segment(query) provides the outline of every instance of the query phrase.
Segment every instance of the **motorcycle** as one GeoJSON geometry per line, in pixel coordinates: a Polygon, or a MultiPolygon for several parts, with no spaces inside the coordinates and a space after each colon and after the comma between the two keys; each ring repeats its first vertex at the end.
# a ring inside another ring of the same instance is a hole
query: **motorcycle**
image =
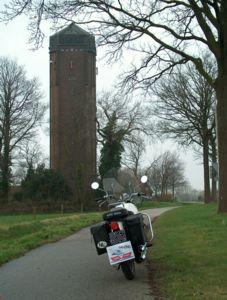
{"type": "MultiPolygon", "coordinates": [[[[135,279],[135,262],[140,263],[145,260],[148,248],[152,245],[154,235],[150,216],[146,213],[140,213],[135,204],[136,200],[143,198],[146,195],[140,192],[124,193],[120,195],[117,201],[112,193],[102,190],[106,194],[97,200],[100,207],[107,202],[108,204],[108,211],[103,214],[103,222],[100,223],[91,227],[90,230],[93,237],[98,255],[101,255],[107,253],[110,265],[118,269],[121,269],[125,277],[129,280],[135,279]]],[[[90,187],[95,190],[99,189],[99,182],[93,182],[90,187]]],[[[141,184],[147,182],[147,176],[141,176],[141,184]]]]}

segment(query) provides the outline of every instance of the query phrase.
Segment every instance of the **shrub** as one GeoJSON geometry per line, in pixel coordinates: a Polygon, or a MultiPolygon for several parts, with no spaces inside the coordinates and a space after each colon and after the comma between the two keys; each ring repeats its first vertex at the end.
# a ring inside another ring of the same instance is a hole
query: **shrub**
{"type": "Polygon", "coordinates": [[[53,170],[44,168],[44,165],[39,165],[36,170],[29,168],[26,176],[22,183],[22,188],[23,194],[25,199],[40,200],[48,200],[46,199],[55,200],[64,200],[68,199],[71,194],[70,190],[63,176],[59,173],[53,170]]]}

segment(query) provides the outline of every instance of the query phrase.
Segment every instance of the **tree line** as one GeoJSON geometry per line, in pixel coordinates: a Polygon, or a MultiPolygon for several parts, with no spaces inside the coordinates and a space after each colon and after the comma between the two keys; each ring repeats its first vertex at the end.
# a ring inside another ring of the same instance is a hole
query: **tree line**
{"type": "MultiPolygon", "coordinates": [[[[204,198],[206,203],[217,200],[217,173],[213,167],[217,164],[217,143],[216,134],[217,130],[216,121],[216,98],[215,91],[191,63],[185,67],[177,68],[177,72],[172,74],[167,78],[163,77],[152,87],[153,93],[156,97],[154,108],[154,114],[158,117],[158,121],[156,125],[156,132],[165,137],[173,139],[181,145],[185,147],[191,146],[195,152],[202,158],[204,173],[204,198]],[[212,190],[210,186],[210,178],[212,178],[212,190]],[[210,172],[210,166],[212,171],[210,172]]],[[[217,72],[213,60],[206,54],[206,61],[205,66],[208,73],[212,74],[217,72]]]]}
{"type": "Polygon", "coordinates": [[[142,89],[146,92],[150,91],[152,85],[166,74],[172,75],[178,65],[193,64],[198,72],[214,90],[217,99],[216,114],[219,167],[219,193],[218,212],[227,212],[227,185],[226,181],[227,165],[226,153],[227,143],[227,124],[226,120],[227,110],[226,100],[227,96],[227,19],[227,2],[223,0],[190,0],[186,1],[172,0],[138,0],[134,1],[128,0],[115,0],[111,1],[101,0],[89,1],[85,0],[75,1],[64,1],[64,5],[60,1],[29,1],[25,2],[15,0],[6,5],[2,15],[5,21],[9,21],[19,15],[24,14],[29,16],[29,29],[31,33],[31,38],[38,48],[44,37],[41,29],[42,20],[49,20],[55,23],[65,21],[75,21],[79,24],[86,24],[93,34],[97,35],[99,45],[106,46],[108,50],[108,59],[112,60],[117,59],[127,51],[139,53],[136,62],[132,63],[127,72],[123,74],[122,87],[126,87],[130,90],[142,89]],[[208,51],[209,56],[213,58],[216,68],[216,73],[209,73],[206,67],[206,60],[203,55],[204,51],[208,51]]]}
{"type": "Polygon", "coordinates": [[[28,79],[24,67],[19,65],[17,62],[6,57],[0,57],[0,200],[4,202],[8,200],[11,187],[16,184],[21,186],[21,191],[17,192],[15,196],[17,200],[22,200],[22,197],[34,200],[57,199],[63,199],[69,196],[69,190],[64,178],[59,174],[45,167],[40,146],[35,140],[37,136],[37,129],[42,125],[47,107],[41,100],[43,96],[39,82],[37,78],[28,79]]]}
{"type": "Polygon", "coordinates": [[[149,180],[148,184],[150,188],[149,193],[154,195],[157,198],[166,198],[169,193],[173,199],[175,196],[175,190],[179,187],[187,184],[184,174],[184,167],[178,155],[173,152],[167,151],[153,158],[149,156],[142,162],[146,147],[145,140],[154,137],[158,139],[155,133],[155,128],[152,116],[152,110],[150,104],[147,106],[139,101],[124,98],[120,95],[112,91],[112,93],[108,92],[102,93],[98,101],[98,141],[100,145],[99,173],[101,182],[110,176],[110,170],[115,170],[115,173],[111,171],[111,176],[118,178],[118,170],[124,170],[120,174],[130,178],[136,187],[141,176],[145,174],[148,175],[149,180]]]}
{"type": "Polygon", "coordinates": [[[40,126],[46,107],[41,103],[42,93],[40,89],[40,85],[37,78],[27,79],[25,69],[14,61],[1,56],[0,61],[0,168],[1,172],[0,177],[0,194],[2,198],[7,199],[12,178],[12,168],[14,163],[25,143],[32,140],[36,134],[36,130],[40,126]]]}
{"type": "MultiPolygon", "coordinates": [[[[149,157],[146,163],[141,164],[142,157],[146,149],[145,139],[157,139],[161,136],[172,138],[184,146],[197,145],[196,151],[201,147],[203,156],[205,191],[205,201],[209,202],[210,198],[209,174],[209,160],[217,161],[216,153],[215,100],[214,91],[201,76],[191,65],[188,70],[180,69],[167,80],[163,79],[153,86],[152,94],[148,95],[152,102],[145,104],[113,91],[106,91],[99,94],[97,103],[98,107],[97,122],[98,141],[100,150],[99,173],[101,180],[111,168],[119,169],[123,167],[131,171],[137,180],[142,173],[149,175],[149,184],[155,196],[163,198],[169,193],[174,197],[176,188],[187,184],[184,175],[184,166],[177,155],[168,151],[157,157],[151,162],[149,157]],[[157,100],[152,100],[155,94],[157,100]],[[152,117],[156,115],[156,120],[152,117]]],[[[37,79],[30,81],[26,79],[25,70],[9,59],[2,58],[0,62],[1,90],[1,152],[1,199],[7,199],[11,183],[22,185],[22,195],[17,195],[17,199],[23,196],[34,200],[47,199],[66,199],[70,197],[70,191],[63,177],[52,170],[46,168],[39,145],[35,142],[36,130],[42,123],[46,107],[40,102],[42,94],[37,79]],[[7,114],[7,107],[14,113],[7,114]],[[20,131],[22,124],[24,124],[24,131],[20,131]],[[10,139],[6,139],[8,130],[10,139]],[[11,127],[7,129],[7,121],[11,127]]],[[[213,65],[208,63],[208,67],[213,65]]]]}

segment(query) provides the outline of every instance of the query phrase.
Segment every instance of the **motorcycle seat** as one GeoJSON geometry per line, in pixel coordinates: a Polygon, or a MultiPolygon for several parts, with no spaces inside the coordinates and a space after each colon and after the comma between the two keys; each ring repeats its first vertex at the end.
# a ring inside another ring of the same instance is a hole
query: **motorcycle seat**
{"type": "Polygon", "coordinates": [[[103,214],[103,220],[106,221],[119,221],[131,214],[131,212],[124,208],[120,208],[118,207],[119,208],[114,208],[109,211],[108,212],[103,214]]]}

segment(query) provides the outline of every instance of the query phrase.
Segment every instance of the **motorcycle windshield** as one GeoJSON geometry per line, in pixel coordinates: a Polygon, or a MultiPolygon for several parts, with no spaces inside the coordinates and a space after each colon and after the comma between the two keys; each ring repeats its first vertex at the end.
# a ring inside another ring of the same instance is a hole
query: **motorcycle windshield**
{"type": "MultiPolygon", "coordinates": [[[[141,191],[141,187],[139,179],[134,176],[133,173],[128,170],[122,169],[118,169],[114,168],[110,170],[104,175],[102,180],[103,188],[108,194],[113,196],[109,202],[109,203],[119,201],[126,202],[130,200],[130,197],[132,193],[139,192],[141,191]]],[[[131,199],[133,203],[138,204],[140,203],[141,199],[135,196],[131,199]]]]}

